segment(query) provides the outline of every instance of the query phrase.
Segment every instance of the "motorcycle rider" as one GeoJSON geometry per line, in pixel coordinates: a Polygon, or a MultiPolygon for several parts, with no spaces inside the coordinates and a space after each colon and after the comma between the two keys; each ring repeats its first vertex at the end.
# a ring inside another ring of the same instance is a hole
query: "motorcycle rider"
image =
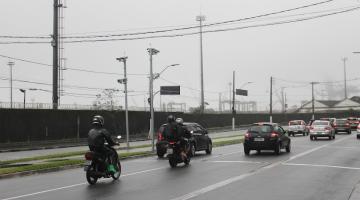
{"type": "Polygon", "coordinates": [[[110,158],[110,162],[112,162],[111,160],[116,152],[115,152],[104,144],[107,142],[109,146],[113,146],[118,144],[118,143],[114,141],[111,137],[110,133],[103,127],[104,125],[104,119],[103,117],[99,115],[95,115],[92,120],[92,122],[93,128],[89,131],[88,136],[88,145],[90,150],[99,153],[105,158],[105,162],[106,166],[111,163],[106,163],[107,158],[110,158]]]}
{"type": "Polygon", "coordinates": [[[183,129],[181,124],[177,123],[175,120],[175,116],[171,115],[170,114],[167,118],[167,123],[163,131],[163,133],[165,140],[169,141],[173,141],[176,142],[180,141],[181,154],[182,160],[188,159],[187,158],[187,156],[185,150],[186,145],[184,145],[184,129],[183,129]]]}
{"type": "Polygon", "coordinates": [[[187,158],[188,153],[189,149],[189,144],[187,139],[184,138],[188,138],[191,136],[185,130],[183,127],[183,120],[182,118],[178,118],[175,120],[179,127],[180,127],[179,132],[182,132],[178,135],[180,135],[180,139],[179,137],[180,142],[180,146],[182,150],[182,156],[183,160],[187,158]]]}

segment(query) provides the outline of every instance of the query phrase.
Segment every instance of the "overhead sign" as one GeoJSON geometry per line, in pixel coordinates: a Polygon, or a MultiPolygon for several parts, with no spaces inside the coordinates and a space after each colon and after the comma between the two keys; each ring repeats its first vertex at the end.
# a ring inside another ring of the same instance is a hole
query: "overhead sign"
{"type": "Polygon", "coordinates": [[[247,90],[237,89],[236,90],[236,95],[247,96],[248,96],[248,91],[247,90]]]}
{"type": "Polygon", "coordinates": [[[161,86],[160,89],[160,95],[180,95],[180,86],[161,86]]]}

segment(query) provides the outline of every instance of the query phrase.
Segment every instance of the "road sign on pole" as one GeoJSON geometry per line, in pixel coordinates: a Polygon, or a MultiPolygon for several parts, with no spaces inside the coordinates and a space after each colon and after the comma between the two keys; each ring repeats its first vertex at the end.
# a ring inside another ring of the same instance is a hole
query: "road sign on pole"
{"type": "Polygon", "coordinates": [[[160,89],[160,95],[180,95],[180,86],[161,86],[160,89]]]}
{"type": "Polygon", "coordinates": [[[236,89],[236,95],[247,96],[248,96],[248,90],[236,89]]]}

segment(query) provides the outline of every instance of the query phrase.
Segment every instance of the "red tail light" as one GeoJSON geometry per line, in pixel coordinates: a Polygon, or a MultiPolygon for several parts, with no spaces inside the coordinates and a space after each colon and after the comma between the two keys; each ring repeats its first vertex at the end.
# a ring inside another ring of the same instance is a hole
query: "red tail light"
{"type": "Polygon", "coordinates": [[[244,137],[245,135],[245,138],[250,138],[251,134],[250,136],[250,133],[246,132],[248,133],[245,133],[244,137]]]}
{"type": "Polygon", "coordinates": [[[93,153],[91,152],[86,152],[85,155],[85,159],[88,160],[92,160],[93,156],[93,153]]]}
{"type": "Polygon", "coordinates": [[[313,129],[315,128],[312,126],[310,126],[311,131],[313,129]]]}
{"type": "Polygon", "coordinates": [[[345,126],[350,126],[350,124],[348,123],[346,123],[345,126]]]}
{"type": "Polygon", "coordinates": [[[174,145],[175,143],[176,142],[172,141],[168,143],[171,145],[174,145]]]}
{"type": "Polygon", "coordinates": [[[158,135],[158,141],[162,141],[163,139],[162,133],[159,132],[158,135]]]}
{"type": "Polygon", "coordinates": [[[274,138],[274,137],[278,137],[278,134],[274,132],[272,134],[271,132],[271,137],[274,138]]]}
{"type": "Polygon", "coordinates": [[[331,128],[329,127],[325,127],[325,130],[331,130],[331,128]]]}

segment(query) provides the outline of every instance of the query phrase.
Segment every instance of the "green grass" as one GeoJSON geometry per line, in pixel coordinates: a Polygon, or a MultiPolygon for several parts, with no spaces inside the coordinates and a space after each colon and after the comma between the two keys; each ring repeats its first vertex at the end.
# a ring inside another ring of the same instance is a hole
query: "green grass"
{"type": "Polygon", "coordinates": [[[228,145],[237,144],[243,143],[244,139],[240,138],[242,139],[229,140],[221,141],[217,141],[213,142],[213,147],[217,147],[224,146],[228,145]]]}
{"type": "MultiPolygon", "coordinates": [[[[37,171],[51,169],[57,169],[61,168],[65,166],[78,165],[83,164],[85,160],[79,159],[60,159],[58,160],[50,160],[46,161],[43,163],[32,164],[23,166],[10,166],[2,168],[0,168],[0,175],[10,174],[28,171],[37,171]]],[[[144,156],[155,155],[151,152],[147,151],[144,151],[140,152],[133,152],[121,153],[120,158],[120,159],[124,159],[132,157],[140,156],[144,156]]]]}

